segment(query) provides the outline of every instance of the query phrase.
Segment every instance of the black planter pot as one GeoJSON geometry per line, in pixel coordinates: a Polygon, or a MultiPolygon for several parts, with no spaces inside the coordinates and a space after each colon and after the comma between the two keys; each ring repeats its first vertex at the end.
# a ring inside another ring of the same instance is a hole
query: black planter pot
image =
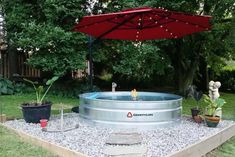
{"type": "Polygon", "coordinates": [[[52,103],[50,102],[46,102],[41,105],[35,106],[35,104],[23,104],[21,105],[22,109],[23,115],[24,118],[27,123],[39,123],[41,119],[45,119],[49,120],[51,112],[51,107],[52,103]]]}
{"type": "Polygon", "coordinates": [[[196,116],[198,116],[201,111],[200,109],[196,108],[191,108],[192,119],[193,118],[196,116]]]}

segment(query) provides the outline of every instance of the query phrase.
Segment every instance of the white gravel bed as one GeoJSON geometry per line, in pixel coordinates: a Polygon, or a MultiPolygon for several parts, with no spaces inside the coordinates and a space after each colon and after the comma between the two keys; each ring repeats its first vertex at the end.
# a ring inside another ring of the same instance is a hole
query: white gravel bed
{"type": "MultiPolygon", "coordinates": [[[[101,157],[105,155],[102,152],[106,145],[105,142],[111,133],[116,132],[120,132],[120,130],[116,130],[104,128],[90,126],[80,120],[78,114],[74,113],[69,113],[64,116],[64,126],[69,128],[73,127],[77,124],[79,124],[79,128],[70,131],[64,132],[45,132],[41,131],[40,124],[31,124],[27,123],[23,120],[18,120],[8,121],[4,124],[8,126],[22,131],[29,134],[48,141],[68,148],[85,154],[92,157],[101,157]]],[[[234,122],[225,120],[221,121],[216,128],[212,128],[206,127],[204,123],[198,124],[194,122],[188,117],[183,117],[181,123],[173,127],[167,128],[159,128],[154,130],[148,131],[138,131],[142,136],[143,140],[141,144],[147,146],[148,151],[147,154],[148,157],[156,156],[154,157],[163,157],[175,151],[177,151],[204,138],[215,134],[224,128],[230,126],[234,124],[234,122]]],[[[60,127],[60,117],[55,117],[50,118],[48,129],[52,130],[60,127]]],[[[130,130],[122,130],[122,132],[130,132],[130,130]]]]}

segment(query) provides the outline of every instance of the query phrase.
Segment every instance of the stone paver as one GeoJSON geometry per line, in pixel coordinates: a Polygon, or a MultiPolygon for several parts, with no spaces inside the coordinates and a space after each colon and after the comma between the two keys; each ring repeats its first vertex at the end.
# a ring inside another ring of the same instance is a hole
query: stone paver
{"type": "Polygon", "coordinates": [[[139,144],[143,141],[142,140],[141,134],[137,133],[112,133],[106,141],[106,144],[121,145],[128,145],[139,144]]]}
{"type": "Polygon", "coordinates": [[[146,156],[147,151],[147,147],[146,146],[138,145],[132,145],[128,146],[106,146],[104,149],[103,153],[108,156],[115,157],[142,157],[146,156]]]}

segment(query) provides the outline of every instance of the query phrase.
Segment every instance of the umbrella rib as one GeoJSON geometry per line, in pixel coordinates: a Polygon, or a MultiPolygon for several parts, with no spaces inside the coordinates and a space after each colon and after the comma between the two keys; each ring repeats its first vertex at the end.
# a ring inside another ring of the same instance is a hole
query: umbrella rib
{"type": "Polygon", "coordinates": [[[135,17],[139,15],[140,14],[142,13],[138,13],[133,15],[132,16],[127,19],[126,19],[117,25],[113,27],[99,36],[98,36],[94,42],[100,39],[104,36],[108,34],[116,29],[130,20],[135,17]]]}
{"type": "MultiPolygon", "coordinates": [[[[128,24],[125,24],[125,26],[130,27],[130,28],[133,28],[134,23],[133,22],[129,21],[129,23],[133,24],[133,25],[128,25],[128,24]]],[[[120,24],[120,22],[115,22],[115,21],[112,21],[112,19],[111,20],[110,19],[106,21],[109,21],[110,23],[113,23],[113,24],[120,24]]],[[[124,24],[123,25],[124,25],[124,24]]]]}
{"type": "MultiPolygon", "coordinates": [[[[110,21],[109,22],[117,17],[113,17],[111,18],[105,19],[97,22],[97,21],[92,23],[80,26],[78,26],[74,29],[79,29],[84,27],[88,27],[97,23],[101,23],[106,21],[110,21]]],[[[120,17],[124,17],[126,15],[117,15],[120,17]]]]}
{"type": "MultiPolygon", "coordinates": [[[[169,12],[167,16],[161,16],[161,14],[156,14],[161,17],[160,19],[157,19],[153,18],[155,19],[151,20],[152,22],[145,27],[143,28],[149,28],[156,27],[157,25],[155,25],[157,20],[159,24],[158,25],[163,25],[161,24],[171,23],[169,22],[163,23],[159,23],[162,22],[160,21],[167,17],[171,15],[170,14],[169,12]],[[153,27],[151,27],[151,26],[152,26],[153,27]]],[[[153,17],[156,17],[154,15],[156,15],[152,13],[149,14],[153,15],[153,17]]],[[[172,22],[174,21],[170,21],[172,22]]]]}
{"type": "MultiPolygon", "coordinates": [[[[165,18],[167,17],[172,20],[174,21],[170,21],[165,23],[161,23],[161,25],[164,24],[174,22],[177,20],[183,23],[187,23],[193,25],[195,25],[196,27],[196,25],[201,27],[202,28],[206,29],[208,27],[203,26],[199,24],[196,24],[191,22],[178,19],[170,17],[170,15],[173,15],[169,13],[167,16],[161,16],[161,14],[157,14],[162,17],[162,18],[157,21],[160,21],[165,18]]],[[[183,14],[188,16],[191,14],[183,14]]],[[[153,28],[151,27],[144,27],[147,28],[153,28]]],[[[180,13],[178,14],[182,14],[184,13],[180,13]]],[[[154,27],[157,25],[153,26],[155,25],[152,26],[154,27]]]]}
{"type": "MultiPolygon", "coordinates": [[[[141,25],[141,27],[137,26],[132,26],[136,24],[130,21],[128,22],[134,24],[132,25],[128,25],[128,24],[124,26],[130,27],[128,28],[123,28],[119,30],[126,30],[136,28],[134,29],[142,28],[140,29],[146,28],[150,28],[155,27],[157,26],[153,24],[155,24],[155,21],[151,20],[154,22],[152,22],[146,26],[143,26],[143,14],[140,15],[142,15],[141,20],[142,18],[141,22],[142,20],[141,25]]],[[[110,23],[119,24],[119,23],[114,21],[108,20],[110,23]]],[[[166,17],[162,17],[162,18],[157,21],[159,21],[165,18],[166,17]]],[[[161,24],[159,25],[165,24],[167,23],[159,23],[161,24]]],[[[172,22],[174,21],[169,21],[172,22]]],[[[166,22],[168,23],[170,22],[166,22]]]]}
{"type": "MultiPolygon", "coordinates": [[[[199,24],[197,24],[187,21],[182,20],[169,17],[168,18],[173,20],[177,20],[181,22],[186,24],[186,23],[196,26],[196,25],[205,29],[208,28],[199,24]]],[[[172,22],[173,22],[173,21],[172,20],[172,22]]]]}
{"type": "MultiPolygon", "coordinates": [[[[207,28],[207,27],[197,24],[191,22],[178,19],[170,17],[172,16],[169,16],[173,14],[171,13],[170,15],[170,13],[166,16],[162,16],[163,17],[163,18],[168,17],[168,18],[173,20],[175,21],[171,21],[171,22],[175,22],[177,20],[184,23],[188,23],[192,25],[196,25],[195,26],[197,25],[203,28],[207,28]]],[[[177,14],[189,16],[193,16],[189,14],[178,13],[177,14]]],[[[157,15],[161,15],[160,16],[162,15],[159,14],[157,15]]],[[[175,11],[174,14],[176,13],[175,11]]],[[[199,16],[199,15],[198,14],[198,16],[199,16]]],[[[170,23],[170,22],[169,22],[169,23],[170,23]]]]}
{"type": "MultiPolygon", "coordinates": [[[[173,22],[174,21],[167,21],[169,22],[162,23],[155,25],[153,25],[142,27],[142,29],[151,28],[158,27],[165,24],[173,22]]],[[[127,30],[135,28],[135,29],[139,29],[139,28],[137,25],[136,27],[126,28],[122,28],[118,30],[127,30]]]]}

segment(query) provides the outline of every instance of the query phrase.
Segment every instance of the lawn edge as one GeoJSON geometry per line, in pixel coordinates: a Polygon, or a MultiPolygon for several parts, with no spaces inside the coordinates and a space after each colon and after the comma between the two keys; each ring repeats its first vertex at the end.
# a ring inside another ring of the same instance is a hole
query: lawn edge
{"type": "Polygon", "coordinates": [[[180,150],[172,153],[167,156],[168,157],[197,157],[202,156],[210,152],[214,149],[218,147],[234,136],[235,136],[235,124],[232,125],[223,129],[217,133],[212,135],[211,136],[202,138],[201,140],[180,150]]]}
{"type": "Polygon", "coordinates": [[[12,128],[6,125],[3,124],[5,123],[0,123],[0,125],[4,127],[9,130],[11,130],[16,133],[16,134],[20,136],[20,138],[25,140],[29,143],[43,148],[56,155],[63,157],[88,157],[88,156],[82,153],[74,151],[68,148],[63,147],[58,145],[36,137],[25,133],[25,132],[12,128]]]}

